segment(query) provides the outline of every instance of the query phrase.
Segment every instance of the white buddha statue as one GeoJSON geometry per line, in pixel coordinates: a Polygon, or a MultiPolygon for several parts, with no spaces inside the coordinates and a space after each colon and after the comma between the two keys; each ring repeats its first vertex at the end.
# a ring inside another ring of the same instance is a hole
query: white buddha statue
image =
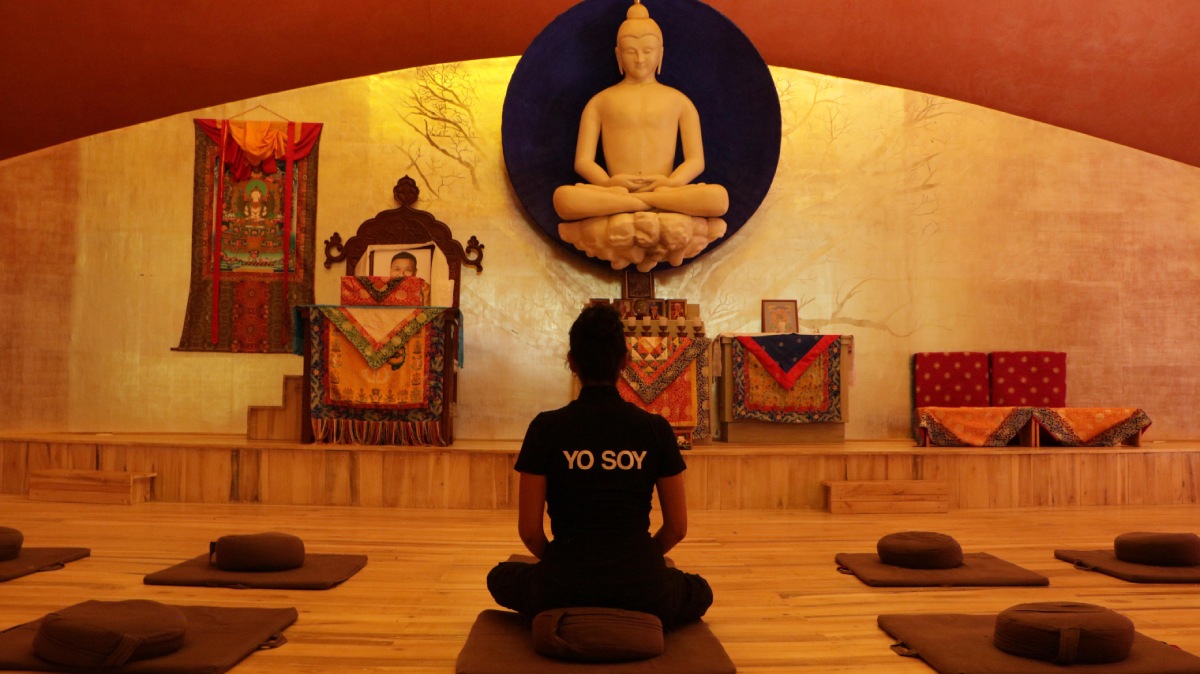
{"type": "Polygon", "coordinates": [[[718,184],[691,183],[705,168],[699,113],[686,95],[657,81],[663,54],[662,31],[639,0],[629,10],[617,33],[616,58],[624,80],[596,94],[587,104],[581,116],[574,165],[575,171],[588,182],[558,187],[553,198],[556,213],[565,221],[559,224],[559,236],[587,254],[609,261],[615,270],[634,264],[640,271],[648,271],[664,259],[676,266],[702,251],[709,243],[724,234],[727,226],[720,217],[728,210],[728,193],[718,184]],[[683,162],[674,166],[677,140],[683,144],[683,162]],[[607,171],[596,162],[597,146],[602,145],[607,171]]]}

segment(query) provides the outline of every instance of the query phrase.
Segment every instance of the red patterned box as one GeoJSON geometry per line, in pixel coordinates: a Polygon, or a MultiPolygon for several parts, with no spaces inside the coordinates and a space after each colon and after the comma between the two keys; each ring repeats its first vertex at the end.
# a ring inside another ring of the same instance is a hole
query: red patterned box
{"type": "Polygon", "coordinates": [[[1066,407],[1067,372],[1065,352],[1019,351],[1015,352],[994,352],[990,353],[991,397],[993,406],[1066,407]]]}
{"type": "Polygon", "coordinates": [[[341,280],[340,303],[344,306],[428,306],[430,302],[430,286],[426,281],[418,277],[403,277],[393,278],[362,276],[342,276],[341,280]]]}
{"type": "Polygon", "coordinates": [[[916,407],[986,407],[990,405],[987,353],[977,352],[927,352],[914,354],[913,367],[914,402],[916,407]]]}

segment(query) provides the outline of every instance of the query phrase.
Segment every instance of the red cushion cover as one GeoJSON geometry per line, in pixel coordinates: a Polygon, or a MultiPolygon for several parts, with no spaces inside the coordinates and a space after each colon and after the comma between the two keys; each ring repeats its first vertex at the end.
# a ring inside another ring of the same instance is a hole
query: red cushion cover
{"type": "Polygon", "coordinates": [[[914,354],[914,398],[916,407],[986,407],[990,405],[987,354],[980,352],[926,352],[914,354]]]}
{"type": "Polygon", "coordinates": [[[1012,352],[991,352],[990,357],[991,391],[991,405],[999,406],[1066,407],[1066,352],[1016,351],[1012,352]]]}

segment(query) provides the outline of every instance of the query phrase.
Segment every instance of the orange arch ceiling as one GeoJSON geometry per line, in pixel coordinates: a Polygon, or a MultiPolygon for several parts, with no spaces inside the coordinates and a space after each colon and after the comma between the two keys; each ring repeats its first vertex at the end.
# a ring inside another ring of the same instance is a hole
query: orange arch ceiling
{"type": "MultiPolygon", "coordinates": [[[[104,131],[212,105],[305,86],[432,63],[520,54],[543,26],[575,3],[571,0],[525,0],[507,3],[473,0],[266,0],[248,5],[237,0],[155,2],[148,0],[0,0],[0,159],[104,131]],[[247,68],[246,55],[272,54],[247,68]]],[[[782,0],[712,0],[708,3],[726,15],[750,37],[769,64],[911,89],[967,101],[1086,133],[1200,167],[1200,51],[1193,48],[1200,31],[1200,3],[1195,0],[782,0]]]]}

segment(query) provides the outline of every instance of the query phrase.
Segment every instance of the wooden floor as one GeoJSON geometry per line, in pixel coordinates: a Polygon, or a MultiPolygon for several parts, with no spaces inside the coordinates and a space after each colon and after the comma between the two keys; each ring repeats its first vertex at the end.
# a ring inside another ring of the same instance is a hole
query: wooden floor
{"type": "MultiPolygon", "coordinates": [[[[59,570],[13,580],[0,585],[0,629],[37,618],[50,611],[79,601],[142,598],[178,604],[298,608],[300,615],[282,648],[253,654],[233,672],[261,674],[384,672],[449,673],[477,612],[493,606],[483,584],[492,563],[520,550],[512,511],[232,504],[147,503],[128,507],[31,502],[22,496],[2,495],[0,525],[19,528],[28,547],[87,546],[93,555],[59,570]],[[272,591],[144,586],[141,576],[204,552],[208,542],[221,534],[283,530],[303,537],[310,552],[367,553],[368,567],[341,586],[328,591],[272,591]]],[[[1054,547],[1105,548],[1118,533],[1137,530],[1186,531],[1200,530],[1200,505],[958,510],[939,515],[834,515],[817,510],[693,511],[689,536],[671,555],[681,568],[703,574],[712,584],[717,600],[706,619],[742,673],[799,673],[914,674],[934,671],[919,661],[898,657],[889,650],[891,640],[874,625],[877,614],[919,612],[994,613],[1022,601],[1072,600],[1100,604],[1127,614],[1142,633],[1200,655],[1200,585],[1138,585],[1079,570],[1052,558],[1054,547]],[[834,570],[835,553],[872,551],[880,535],[901,530],[933,530],[953,535],[967,552],[988,552],[1050,577],[1049,588],[925,589],[876,589],[834,570]]]]}

